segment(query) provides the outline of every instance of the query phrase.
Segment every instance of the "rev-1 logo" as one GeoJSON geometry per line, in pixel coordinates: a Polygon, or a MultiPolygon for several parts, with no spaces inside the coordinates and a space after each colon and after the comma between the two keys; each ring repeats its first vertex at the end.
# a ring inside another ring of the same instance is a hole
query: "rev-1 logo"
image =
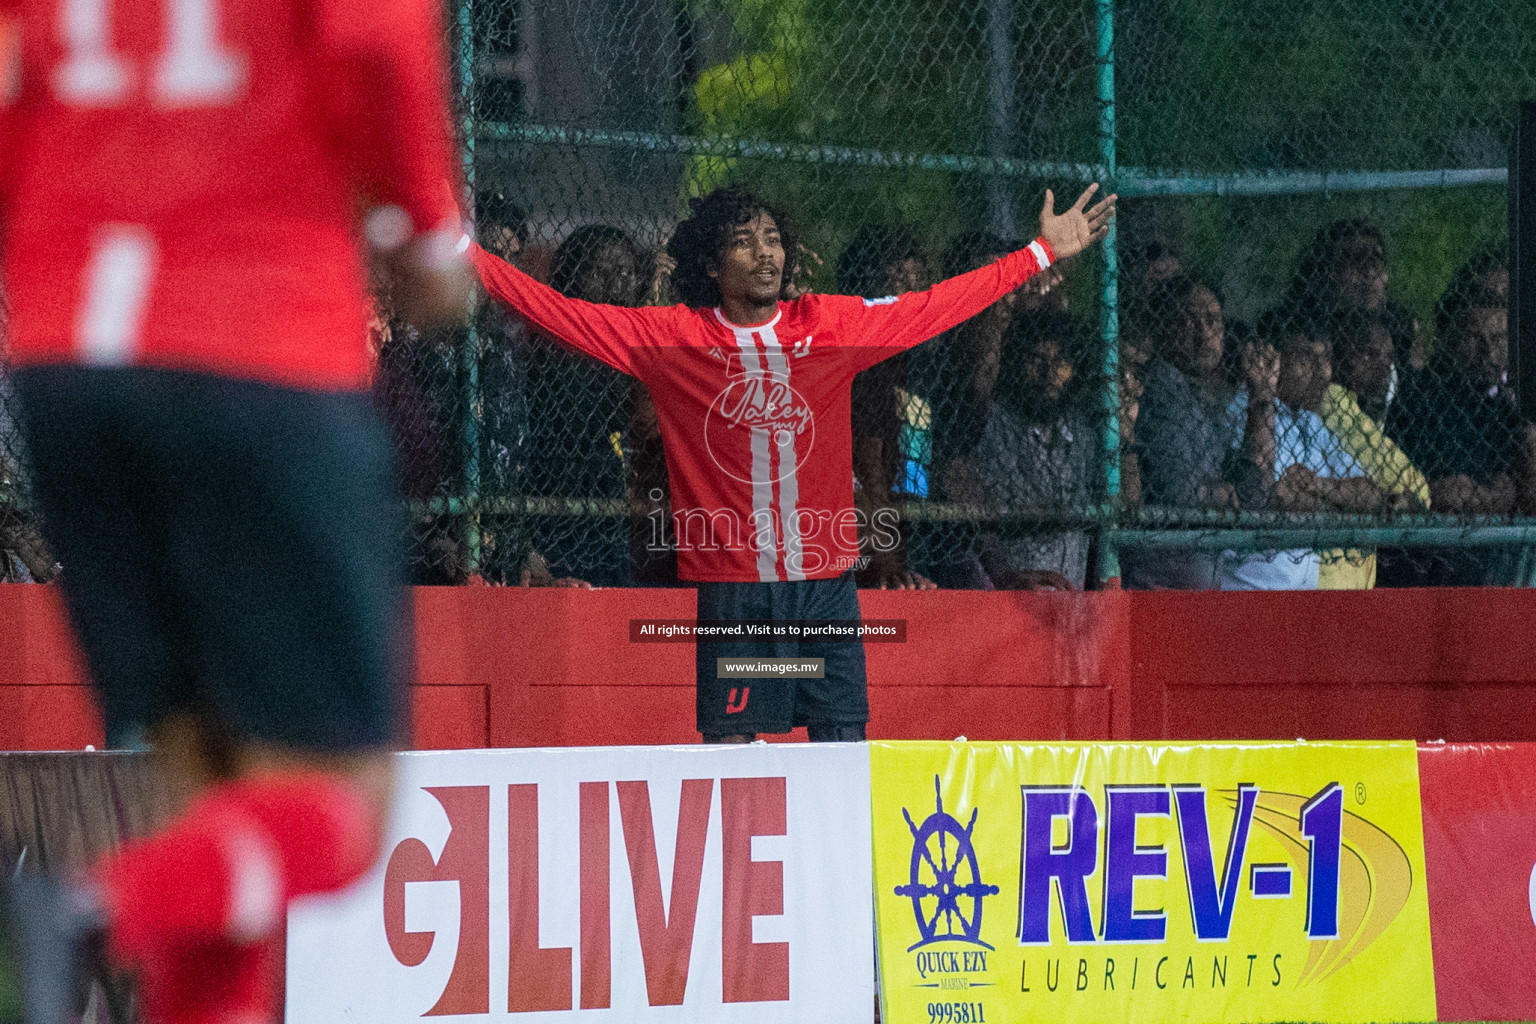
{"type": "Polygon", "coordinates": [[[1165,941],[1168,923],[1166,910],[1137,909],[1133,898],[1136,878],[1167,878],[1168,852],[1165,846],[1137,844],[1137,823],[1148,818],[1175,818],[1184,871],[1187,903],[1195,937],[1202,941],[1225,941],[1230,937],[1238,892],[1245,878],[1252,897],[1284,900],[1294,895],[1293,872],[1305,882],[1305,935],[1312,940],[1333,940],[1338,949],[1321,969],[1324,977],[1362,951],[1392,921],[1407,902],[1413,883],[1408,855],[1386,832],[1345,808],[1340,784],[1333,782],[1311,797],[1265,791],[1250,783],[1218,794],[1234,813],[1219,872],[1208,823],[1206,788],[1198,784],[1105,787],[1102,895],[1096,929],[1087,881],[1099,868],[1100,809],[1086,790],[1070,787],[1022,788],[1021,889],[1017,936],[1021,945],[1050,944],[1052,893],[1056,893],[1068,943],[1137,943],[1165,941]],[[1246,863],[1253,826],[1257,825],[1280,839],[1290,863],[1246,863]],[[1066,840],[1060,847],[1052,841],[1057,820],[1066,819],[1066,840]],[[1341,861],[1347,845],[1352,869],[1341,876],[1341,861]],[[1340,935],[1340,920],[1354,924],[1350,935],[1340,935]],[[1350,942],[1364,934],[1368,940],[1349,949],[1350,942]]]}
{"type": "MultiPolygon", "coordinates": [[[[616,792],[649,1005],[683,1004],[698,912],[715,779],[690,779],[682,781],[670,897],[664,900],[648,782],[583,782],[579,788],[579,1008],[602,1009],[611,1007],[612,959],[610,868],[610,795],[616,792]]],[[[457,882],[460,922],[452,971],[442,993],[424,1016],[490,1013],[490,786],[427,787],[447,815],[451,830],[437,859],[420,839],[408,838],[396,845],[389,858],[384,879],[383,916],[387,941],[396,961],[409,968],[423,964],[434,946],[436,932],[406,930],[406,888],[414,882],[457,882]]],[[[784,914],[784,863],[752,860],[752,837],[787,835],[786,779],[782,777],[720,778],[723,1001],[727,1003],[789,1000],[789,942],[753,943],[753,917],[784,914]]],[[[572,948],[540,946],[538,785],[508,785],[508,1012],[573,1009],[572,948]]]]}

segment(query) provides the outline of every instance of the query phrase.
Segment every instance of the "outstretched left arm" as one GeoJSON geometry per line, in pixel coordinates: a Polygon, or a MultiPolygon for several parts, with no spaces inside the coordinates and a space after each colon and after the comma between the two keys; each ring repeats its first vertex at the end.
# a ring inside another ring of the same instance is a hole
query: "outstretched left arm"
{"type": "Polygon", "coordinates": [[[1041,217],[1041,235],[1027,246],[987,266],[940,282],[924,291],[883,299],[864,299],[848,296],[826,296],[821,299],[842,323],[852,325],[847,342],[857,348],[854,364],[859,371],[948,330],[978,313],[1048,267],[1081,251],[1106,236],[1117,196],[1111,195],[1090,208],[1086,205],[1099,186],[1090,186],[1070,209],[1059,215],[1054,213],[1054,197],[1048,189],[1041,217]]]}
{"type": "Polygon", "coordinates": [[[934,337],[972,317],[1054,263],[1055,257],[1042,238],[992,264],[940,282],[927,290],[881,299],[863,299],[852,296],[812,296],[843,326],[845,343],[852,346],[854,367],[859,371],[934,337]]]}
{"type": "Polygon", "coordinates": [[[1059,260],[1068,259],[1106,237],[1114,212],[1117,195],[1112,194],[1089,208],[1087,204],[1099,188],[1096,183],[1089,186],[1068,211],[1060,215],[1054,214],[1054,194],[1047,188],[1041,213],[1041,236],[1050,243],[1059,260]]]}

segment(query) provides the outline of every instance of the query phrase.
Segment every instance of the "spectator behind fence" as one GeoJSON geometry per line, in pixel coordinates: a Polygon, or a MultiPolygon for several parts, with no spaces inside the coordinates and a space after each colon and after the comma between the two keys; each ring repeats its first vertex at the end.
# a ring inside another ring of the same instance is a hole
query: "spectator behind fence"
{"type": "MultiPolygon", "coordinates": [[[[1132,339],[1149,338],[1151,354],[1143,372],[1139,417],[1135,424],[1135,448],[1140,464],[1141,499],[1145,505],[1177,510],[1233,511],[1237,506],[1236,491],[1225,475],[1230,451],[1244,440],[1243,419],[1232,414],[1234,391],[1222,368],[1225,327],[1221,304],[1213,289],[1184,274],[1152,283],[1145,295],[1128,302],[1129,320],[1124,329],[1132,339]]],[[[1127,587],[1139,588],[1208,589],[1217,586],[1217,554],[1197,549],[1158,551],[1128,549],[1121,565],[1127,587]]]]}
{"type": "MultiPolygon", "coordinates": [[[[1245,441],[1233,451],[1239,456],[1232,470],[1243,508],[1306,512],[1373,512],[1382,510],[1388,499],[1336,434],[1329,430],[1321,415],[1332,376],[1332,346],[1328,322],[1285,307],[1266,315],[1260,329],[1260,341],[1244,350],[1242,361],[1245,390],[1232,401],[1233,416],[1246,420],[1245,441]]],[[[1294,550],[1222,553],[1219,580],[1223,590],[1314,590],[1325,582],[1332,589],[1365,589],[1374,584],[1375,558],[1366,552],[1294,550]]]]}
{"type": "Polygon", "coordinates": [[[21,496],[20,478],[14,462],[0,450],[0,583],[49,583],[59,570],[52,557],[46,542],[30,517],[24,512],[20,502],[21,496]]]}
{"type": "Polygon", "coordinates": [[[1377,487],[1392,499],[1394,506],[1412,511],[1424,511],[1430,507],[1431,495],[1427,479],[1395,442],[1385,434],[1370,408],[1381,408],[1383,403],[1371,401],[1386,397],[1392,364],[1392,341],[1386,325],[1380,317],[1357,309],[1337,314],[1332,321],[1335,381],[1327,388],[1321,411],[1325,425],[1339,438],[1348,452],[1360,463],[1377,487]]]}
{"type": "MultiPolygon", "coordinates": [[[[1421,512],[1429,508],[1431,497],[1427,480],[1395,443],[1383,432],[1380,422],[1363,407],[1368,404],[1381,410],[1391,398],[1393,351],[1391,336],[1380,314],[1354,309],[1336,313],[1332,320],[1335,378],[1324,397],[1322,412],[1324,423],[1340,440],[1347,452],[1356,459],[1395,510],[1421,512]]],[[[1319,571],[1319,589],[1352,589],[1366,577],[1363,571],[1365,548],[1324,554],[1319,571]]],[[[1383,567],[1406,554],[1401,548],[1384,548],[1377,553],[1376,585],[1380,585],[1383,567]]]]}
{"type": "Polygon", "coordinates": [[[406,549],[409,582],[416,585],[458,585],[470,576],[463,517],[432,509],[428,503],[458,494],[464,474],[457,364],[460,340],[449,330],[437,330],[425,335],[393,315],[393,298],[376,283],[370,347],[377,353],[372,395],[375,409],[390,431],[401,495],[411,504],[406,549]]]}
{"type": "Polygon", "coordinates": [[[1348,392],[1363,414],[1379,425],[1383,422],[1398,385],[1398,376],[1391,333],[1385,318],[1378,312],[1359,309],[1342,309],[1332,314],[1336,383],[1348,392]]]}
{"type": "MultiPolygon", "coordinates": [[[[930,495],[948,501],[961,501],[969,482],[962,476],[985,426],[998,371],[1004,334],[1014,314],[1019,292],[1010,292],[956,328],[914,350],[909,356],[909,377],[915,390],[929,401],[932,416],[930,495]]],[[[976,552],[978,532],[976,523],[959,519],[947,525],[941,537],[935,537],[923,568],[941,588],[983,589],[990,585],[976,552]]],[[[951,277],[991,264],[1016,248],[992,233],[977,231],[963,233],[951,242],[943,258],[943,271],[951,277]]]]}
{"type": "MultiPolygon", "coordinates": [[[[930,487],[932,410],[927,400],[909,387],[905,352],[854,376],[851,416],[856,500],[868,523],[883,523],[879,529],[861,528],[861,551],[869,556],[868,566],[856,576],[860,585],[900,589],[933,589],[933,582],[908,568],[905,532],[896,514],[895,501],[928,498],[930,487]],[[901,537],[894,549],[887,539],[901,537]]],[[[872,300],[924,290],[932,284],[932,266],[916,233],[904,225],[876,225],[858,230],[837,261],[838,286],[842,292],[872,300]]]]}
{"type": "MultiPolygon", "coordinates": [[[[30,516],[26,514],[18,453],[20,438],[12,413],[13,392],[8,377],[0,372],[0,582],[49,582],[59,572],[46,542],[30,516]]],[[[7,312],[4,296],[0,293],[0,352],[4,352],[7,312]]]]}
{"type": "MultiPolygon", "coordinates": [[[[482,301],[476,309],[476,333],[479,351],[480,424],[479,493],[492,502],[510,499],[521,493],[529,443],[527,372],[529,341],[525,326],[495,303],[482,301]]],[[[481,574],[488,582],[516,584],[536,566],[547,570],[531,549],[524,515],[483,514],[480,523],[484,540],[481,574]]],[[[499,191],[486,190],[477,194],[475,203],[476,231],[481,244],[504,259],[524,265],[528,255],[529,227],[526,211],[499,191]]]]}
{"type": "MultiPolygon", "coordinates": [[[[1080,321],[1054,310],[1023,315],[1012,321],[1007,332],[993,401],[973,459],[978,498],[989,513],[1048,519],[1080,514],[1093,498],[1101,439],[1073,388],[1075,365],[1093,346],[1093,336],[1080,321]]],[[[1087,572],[1089,542],[1085,530],[1028,523],[983,531],[979,556],[991,582],[998,589],[1083,589],[1087,572]]]]}
{"type": "Polygon", "coordinates": [[[1307,316],[1329,318],[1352,311],[1378,317],[1392,338],[1392,362],[1388,380],[1383,393],[1364,396],[1369,414],[1380,422],[1401,385],[1402,379],[1421,357],[1416,346],[1417,322],[1410,310],[1389,297],[1385,237],[1375,225],[1364,219],[1342,219],[1321,228],[1302,255],[1284,305],[1307,316]]]}
{"type": "Polygon", "coordinates": [[[1148,297],[1147,288],[1138,287],[1129,290],[1120,310],[1119,325],[1120,406],[1119,411],[1120,445],[1120,499],[1123,506],[1132,507],[1140,505],[1143,499],[1140,443],[1137,428],[1147,369],[1153,353],[1152,335],[1147,308],[1148,297]]]}
{"type": "MultiPolygon", "coordinates": [[[[1355,380],[1351,387],[1365,413],[1378,425],[1384,425],[1390,408],[1410,374],[1422,368],[1422,350],[1418,343],[1419,323],[1408,309],[1390,298],[1385,235],[1368,219],[1340,219],[1320,228],[1302,254],[1285,304],[1309,317],[1334,319],[1351,314],[1377,319],[1384,326],[1391,340],[1384,366],[1379,359],[1379,351],[1356,353],[1371,358],[1375,366],[1335,367],[1338,374],[1350,373],[1355,380]]],[[[1391,577],[1393,562],[1413,557],[1402,549],[1388,547],[1380,552],[1378,577],[1391,577]]]]}
{"type": "MultiPolygon", "coordinates": [[[[528,447],[527,370],[528,342],[526,327],[494,302],[480,302],[476,322],[480,348],[481,424],[480,493],[495,497],[510,497],[520,492],[528,447]]],[[[529,233],[526,212],[499,192],[482,192],[476,198],[476,231],[482,246],[500,257],[523,267],[528,251],[529,233]]],[[[498,579],[506,570],[501,564],[509,538],[498,537],[493,561],[498,579]]]]}
{"type": "MultiPolygon", "coordinates": [[[[1531,470],[1533,449],[1530,424],[1521,417],[1508,381],[1508,271],[1501,253],[1491,250],[1476,256],[1457,271],[1436,308],[1436,347],[1427,367],[1412,378],[1388,415],[1387,431],[1428,477],[1434,511],[1456,515],[1505,516],[1536,507],[1531,491],[1536,479],[1531,470]]],[[[1393,585],[1474,585],[1524,582],[1516,567],[1519,552],[1490,548],[1446,548],[1422,552],[1423,556],[1393,568],[1393,585]]]]}
{"type": "MultiPolygon", "coordinates": [[[[604,499],[628,503],[628,481],[625,454],[630,422],[629,383],[624,374],[570,352],[541,336],[531,346],[528,369],[529,451],[524,492],[531,497],[562,499],[604,499]]],[[[604,224],[578,227],[556,248],[549,284],[563,295],[585,301],[632,307],[644,305],[649,279],[647,258],[627,232],[604,224]]],[[[552,575],[576,577],[600,585],[624,585],[630,581],[631,525],[628,517],[556,514],[529,517],[534,549],[542,555],[552,575]]]]}

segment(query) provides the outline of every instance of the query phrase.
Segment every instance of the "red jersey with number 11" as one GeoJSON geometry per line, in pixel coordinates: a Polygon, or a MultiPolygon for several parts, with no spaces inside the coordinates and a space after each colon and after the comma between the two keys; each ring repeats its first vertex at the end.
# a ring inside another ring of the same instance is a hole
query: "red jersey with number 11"
{"type": "Polygon", "coordinates": [[[1054,260],[1049,246],[1041,239],[997,262],[918,292],[880,299],[811,294],[779,305],[775,316],[760,325],[731,325],[718,310],[675,307],[622,308],[569,299],[476,246],[471,252],[487,291],[533,325],[565,344],[643,380],[654,399],[666,455],[681,578],[695,581],[762,582],[832,578],[856,566],[859,527],[854,509],[850,411],[852,380],[858,372],[961,323],[1014,289],[1054,260]]]}
{"type": "Polygon", "coordinates": [[[395,206],[395,239],[439,226],[449,212],[442,182],[452,176],[442,35],[432,0],[0,0],[0,241],[3,245],[3,283],[10,302],[9,356],[17,364],[76,362],[97,366],[150,365],[222,373],[295,386],[355,389],[368,381],[365,284],[357,224],[361,201],[395,206]]]}

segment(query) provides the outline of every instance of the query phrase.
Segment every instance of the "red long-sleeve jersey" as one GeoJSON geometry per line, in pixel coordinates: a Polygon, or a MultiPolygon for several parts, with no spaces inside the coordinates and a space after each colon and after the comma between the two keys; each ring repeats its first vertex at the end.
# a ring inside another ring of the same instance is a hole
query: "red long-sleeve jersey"
{"type": "Polygon", "coordinates": [[[768,322],[747,326],[729,324],[719,310],[670,307],[621,308],[569,299],[476,246],[471,254],[488,293],[534,326],[564,343],[644,382],[654,399],[666,455],[681,578],[696,581],[765,582],[835,577],[856,565],[859,520],[854,509],[850,404],[853,376],[876,363],[937,335],[977,313],[1049,265],[1055,257],[1043,238],[982,269],[941,282],[926,291],[879,299],[811,294],[780,305],[768,322]]]}
{"type": "Polygon", "coordinates": [[[442,31],[431,0],[0,0],[0,271],[10,301],[9,356],[16,364],[152,365],[219,373],[302,387],[356,388],[367,382],[365,281],[357,221],[363,203],[394,206],[394,238],[442,226],[449,212],[442,182],[453,176],[442,31]]]}

